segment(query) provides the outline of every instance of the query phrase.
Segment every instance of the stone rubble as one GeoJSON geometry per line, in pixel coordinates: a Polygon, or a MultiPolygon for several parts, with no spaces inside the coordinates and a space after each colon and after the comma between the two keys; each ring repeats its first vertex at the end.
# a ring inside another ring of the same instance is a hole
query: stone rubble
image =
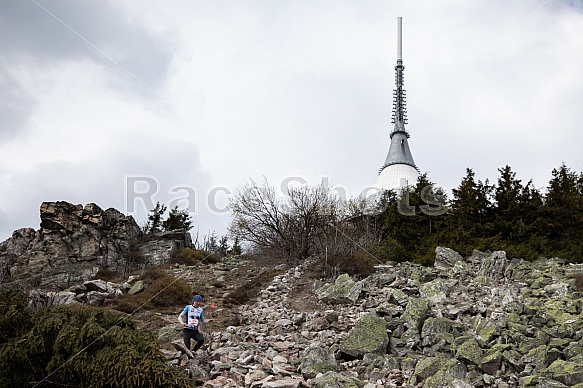
{"type": "MultiPolygon", "coordinates": [[[[437,248],[435,267],[424,267],[407,262],[380,266],[374,274],[358,282],[342,274],[331,284],[326,284],[314,293],[320,297],[321,310],[310,312],[297,311],[290,308],[290,290],[306,269],[307,262],[274,278],[272,283],[261,291],[255,304],[240,307],[241,325],[228,327],[222,332],[206,333],[209,343],[190,360],[181,352],[166,352],[169,363],[186,369],[192,378],[205,387],[477,387],[583,387],[583,265],[565,264],[559,259],[543,259],[533,262],[507,259],[505,252],[477,252],[465,259],[451,249],[437,248]]],[[[175,336],[181,335],[179,329],[173,324],[175,336]]]]}

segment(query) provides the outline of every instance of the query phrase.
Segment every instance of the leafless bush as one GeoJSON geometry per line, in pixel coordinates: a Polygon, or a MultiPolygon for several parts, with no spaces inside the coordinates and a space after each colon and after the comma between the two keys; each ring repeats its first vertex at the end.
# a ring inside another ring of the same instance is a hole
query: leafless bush
{"type": "Polygon", "coordinates": [[[366,214],[366,201],[362,200],[345,201],[335,196],[329,187],[322,185],[314,187],[304,186],[290,190],[285,198],[278,197],[274,188],[265,181],[261,186],[252,181],[229,203],[233,216],[233,220],[230,226],[230,232],[242,240],[249,242],[263,252],[278,254],[286,257],[305,258],[311,255],[350,255],[365,249],[377,240],[378,235],[370,218],[366,214]]]}

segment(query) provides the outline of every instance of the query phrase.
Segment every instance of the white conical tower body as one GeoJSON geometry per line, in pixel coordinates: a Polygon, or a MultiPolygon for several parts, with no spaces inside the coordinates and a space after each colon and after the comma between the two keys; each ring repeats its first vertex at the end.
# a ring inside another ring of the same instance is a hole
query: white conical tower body
{"type": "Polygon", "coordinates": [[[381,190],[393,190],[398,191],[407,186],[412,186],[416,185],[419,175],[419,171],[413,159],[408,142],[409,134],[405,128],[405,124],[407,124],[406,109],[406,94],[404,88],[404,67],[402,59],[402,17],[397,17],[397,63],[395,67],[396,73],[396,88],[393,95],[393,114],[392,121],[394,126],[390,136],[391,141],[388,153],[385,162],[380,170],[379,175],[374,187],[381,190]]]}

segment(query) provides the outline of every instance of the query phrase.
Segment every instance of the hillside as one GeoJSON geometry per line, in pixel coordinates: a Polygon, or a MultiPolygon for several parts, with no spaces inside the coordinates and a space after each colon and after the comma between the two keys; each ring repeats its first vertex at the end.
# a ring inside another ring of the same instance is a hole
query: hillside
{"type": "MultiPolygon", "coordinates": [[[[318,263],[310,261],[288,268],[281,264],[276,276],[243,305],[235,306],[228,288],[205,288],[208,314],[217,319],[205,329],[208,341],[192,360],[168,345],[181,336],[175,320],[178,312],[158,315],[160,327],[157,332],[169,361],[188,370],[191,376],[207,387],[242,386],[265,387],[344,387],[348,386],[385,387],[410,386],[441,387],[519,386],[530,387],[562,387],[583,384],[583,295],[582,291],[583,266],[563,263],[560,259],[541,259],[533,263],[520,260],[507,260],[504,252],[484,253],[476,251],[465,259],[447,248],[438,248],[434,267],[427,267],[406,263],[380,266],[374,274],[358,282],[343,274],[333,282],[312,278],[318,263]],[[211,302],[217,309],[208,308],[211,302]]],[[[242,263],[232,262],[193,269],[176,269],[174,273],[194,285],[210,277],[224,276],[225,284],[236,290],[263,270],[250,262],[242,263]]]]}
{"type": "MultiPolygon", "coordinates": [[[[112,209],[104,210],[93,204],[84,206],[58,202],[41,205],[41,230],[20,229],[0,245],[0,283],[26,290],[30,311],[24,311],[26,300],[18,306],[2,303],[0,354],[7,370],[18,370],[41,351],[45,362],[62,363],[52,352],[64,326],[70,331],[60,345],[71,359],[97,357],[110,350],[100,339],[109,332],[116,349],[133,354],[133,376],[139,382],[141,366],[130,341],[145,347],[160,376],[176,376],[168,364],[180,371],[179,381],[187,375],[191,384],[213,387],[513,387],[583,387],[583,266],[556,258],[534,260],[508,259],[504,251],[486,252],[476,251],[465,257],[448,248],[437,247],[427,267],[405,261],[377,266],[373,273],[352,278],[316,254],[301,260],[284,260],[275,256],[232,256],[217,261],[204,259],[188,265],[169,264],[187,248],[193,248],[188,232],[182,231],[144,235],[133,219],[112,209]],[[181,349],[181,330],[176,317],[190,300],[193,290],[204,295],[206,316],[215,320],[203,329],[207,341],[191,360],[181,349]],[[82,320],[70,323],[67,307],[81,305],[82,320]],[[22,326],[23,319],[36,319],[43,329],[22,326]],[[45,311],[56,311],[48,322],[38,319],[45,311]],[[75,331],[81,329],[88,335],[84,341],[76,338],[75,331]],[[153,333],[146,341],[139,333],[153,333]],[[120,318],[124,328],[114,330],[120,318]]],[[[127,365],[122,353],[117,353],[116,376],[125,376],[127,365]]],[[[42,379],[46,371],[36,362],[34,378],[42,379]]],[[[14,377],[1,373],[2,382],[14,377]]]]}

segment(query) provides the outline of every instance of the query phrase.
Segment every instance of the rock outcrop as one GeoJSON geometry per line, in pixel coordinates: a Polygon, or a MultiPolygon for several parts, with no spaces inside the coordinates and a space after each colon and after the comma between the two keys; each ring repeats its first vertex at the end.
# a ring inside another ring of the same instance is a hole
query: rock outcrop
{"type": "Polygon", "coordinates": [[[92,279],[101,268],[120,272],[128,263],[125,254],[137,249],[148,264],[159,264],[167,260],[179,248],[191,245],[190,234],[182,232],[174,232],[160,236],[144,244],[140,240],[143,236],[140,228],[131,216],[126,216],[112,208],[105,210],[94,204],[76,205],[65,202],[43,202],[40,208],[41,227],[38,231],[30,228],[21,229],[14,232],[12,237],[0,244],[0,283],[14,282],[32,288],[39,288],[45,290],[62,290],[92,279]]]}

